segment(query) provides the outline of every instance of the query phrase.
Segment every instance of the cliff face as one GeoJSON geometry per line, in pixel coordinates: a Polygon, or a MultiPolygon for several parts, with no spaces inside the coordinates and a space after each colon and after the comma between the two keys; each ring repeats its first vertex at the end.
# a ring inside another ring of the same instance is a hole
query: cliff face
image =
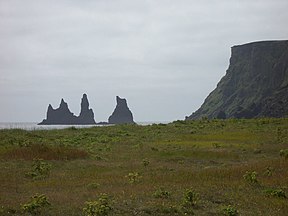
{"type": "Polygon", "coordinates": [[[92,109],[89,109],[89,103],[86,94],[83,94],[81,105],[81,111],[79,116],[78,117],[76,116],[69,110],[68,105],[62,98],[59,108],[55,109],[54,110],[50,103],[47,111],[47,117],[38,125],[74,125],[78,124],[79,125],[96,124],[95,120],[94,119],[94,114],[92,109]]]}
{"type": "Polygon", "coordinates": [[[288,115],[288,41],[265,41],[261,42],[256,42],[232,47],[232,54],[230,60],[230,64],[226,74],[217,85],[216,89],[212,91],[198,110],[186,119],[196,119],[204,117],[213,118],[243,118],[266,117],[282,117],[288,115]]]}
{"type": "Polygon", "coordinates": [[[134,123],[133,118],[133,117],[132,113],[128,107],[126,99],[121,99],[121,98],[117,96],[116,98],[117,104],[115,109],[110,117],[109,116],[108,123],[111,124],[121,124],[134,123]]]}

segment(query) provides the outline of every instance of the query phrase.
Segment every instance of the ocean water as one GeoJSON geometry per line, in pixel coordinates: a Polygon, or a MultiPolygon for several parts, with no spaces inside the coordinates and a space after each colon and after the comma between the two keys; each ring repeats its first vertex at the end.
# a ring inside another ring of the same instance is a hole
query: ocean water
{"type": "Polygon", "coordinates": [[[0,130],[3,129],[15,129],[32,130],[44,130],[59,129],[63,129],[71,127],[82,128],[93,127],[93,125],[37,125],[37,123],[35,122],[11,122],[7,123],[0,123],[0,130]]]}
{"type": "MultiPolygon", "coordinates": [[[[46,130],[59,129],[63,129],[72,127],[79,128],[88,128],[97,126],[101,127],[102,126],[110,126],[108,125],[37,125],[37,123],[35,122],[5,122],[1,123],[0,121],[0,130],[7,129],[20,129],[32,131],[33,130],[46,130]]],[[[170,122],[156,122],[150,121],[148,122],[136,122],[137,124],[142,125],[147,125],[163,123],[166,124],[170,122]]]]}

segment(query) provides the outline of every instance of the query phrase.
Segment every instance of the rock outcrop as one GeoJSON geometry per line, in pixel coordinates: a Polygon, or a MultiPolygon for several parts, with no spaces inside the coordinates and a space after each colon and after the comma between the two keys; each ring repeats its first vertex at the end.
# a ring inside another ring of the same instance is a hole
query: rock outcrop
{"type": "Polygon", "coordinates": [[[76,116],[69,110],[68,105],[62,98],[59,108],[55,109],[54,110],[50,103],[47,111],[47,117],[38,125],[81,125],[96,124],[95,120],[94,119],[94,114],[92,109],[89,109],[89,103],[86,94],[83,94],[81,105],[81,111],[79,116],[78,117],[76,116]]]}
{"type": "Polygon", "coordinates": [[[288,40],[284,41],[268,41],[256,42],[232,47],[232,54],[230,60],[230,64],[225,76],[221,80],[218,84],[215,90],[211,92],[199,109],[186,119],[198,119],[203,117],[214,118],[244,118],[267,117],[283,117],[288,115],[288,40]]]}
{"type": "Polygon", "coordinates": [[[121,98],[117,96],[116,98],[117,104],[115,109],[111,116],[109,117],[108,122],[110,124],[131,124],[135,123],[133,119],[133,115],[129,108],[128,107],[126,99],[121,99],[121,98]]]}
{"type": "Polygon", "coordinates": [[[83,94],[83,96],[81,102],[81,109],[80,114],[78,118],[78,121],[82,123],[83,124],[96,124],[95,120],[94,119],[94,114],[92,109],[89,109],[89,104],[88,99],[86,94],[83,94]]]}

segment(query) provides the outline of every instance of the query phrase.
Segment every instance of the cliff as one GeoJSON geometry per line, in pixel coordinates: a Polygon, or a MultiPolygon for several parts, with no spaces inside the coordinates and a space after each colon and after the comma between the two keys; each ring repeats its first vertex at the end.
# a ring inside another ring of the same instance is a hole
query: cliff
{"type": "Polygon", "coordinates": [[[210,93],[200,108],[186,119],[198,119],[203,117],[214,118],[243,118],[266,117],[282,117],[288,115],[288,41],[265,41],[261,42],[256,42],[232,47],[232,53],[229,67],[226,72],[226,74],[217,85],[216,89],[210,93]]]}
{"type": "Polygon", "coordinates": [[[116,107],[113,112],[111,116],[109,117],[108,122],[110,124],[121,124],[134,123],[133,116],[133,115],[129,108],[128,107],[126,99],[121,99],[121,98],[117,96],[116,99],[117,104],[116,107]]]}
{"type": "Polygon", "coordinates": [[[80,114],[78,117],[76,116],[69,110],[68,105],[62,98],[59,108],[55,109],[54,110],[50,103],[47,110],[47,117],[40,123],[37,125],[81,125],[96,124],[95,120],[94,119],[94,114],[92,109],[89,109],[89,104],[86,93],[85,95],[84,93],[82,98],[81,105],[81,109],[80,114]]]}

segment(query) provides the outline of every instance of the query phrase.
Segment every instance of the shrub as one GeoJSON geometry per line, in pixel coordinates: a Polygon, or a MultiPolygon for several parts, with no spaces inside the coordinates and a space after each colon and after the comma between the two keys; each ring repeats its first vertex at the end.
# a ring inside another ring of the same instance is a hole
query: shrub
{"type": "Polygon", "coordinates": [[[280,156],[284,158],[284,159],[288,159],[288,149],[283,149],[281,150],[280,151],[280,156]]]}
{"type": "Polygon", "coordinates": [[[197,193],[192,189],[187,189],[184,194],[182,204],[182,206],[187,207],[196,206],[199,200],[199,194],[197,193]]]}
{"type": "Polygon", "coordinates": [[[199,194],[195,192],[195,191],[191,189],[187,189],[184,194],[181,206],[181,210],[184,216],[185,215],[193,215],[195,214],[193,210],[197,205],[199,200],[199,194]]]}
{"type": "Polygon", "coordinates": [[[31,201],[29,203],[21,205],[22,210],[25,212],[29,213],[33,215],[39,215],[41,211],[43,208],[51,205],[47,198],[44,194],[40,195],[37,194],[31,197],[31,201]]]}
{"type": "Polygon", "coordinates": [[[39,179],[44,178],[49,176],[51,168],[51,164],[50,164],[46,162],[42,159],[34,159],[34,162],[32,166],[32,171],[29,172],[25,174],[28,177],[30,177],[34,179],[39,179]]]}
{"type": "Polygon", "coordinates": [[[227,206],[226,206],[222,208],[222,212],[224,215],[231,216],[237,216],[238,214],[238,213],[237,209],[230,205],[229,205],[227,206]]]}
{"type": "Polygon", "coordinates": [[[131,172],[126,176],[124,176],[128,178],[129,182],[129,183],[133,184],[134,183],[139,182],[142,177],[138,172],[131,172]]]}
{"type": "Polygon", "coordinates": [[[143,166],[146,167],[150,164],[150,161],[147,159],[143,159],[142,162],[143,166]]]}
{"type": "Polygon", "coordinates": [[[104,216],[108,215],[112,208],[111,202],[108,197],[107,194],[101,194],[98,200],[94,201],[90,201],[85,203],[86,205],[83,209],[83,214],[86,216],[104,216]]]}
{"type": "Polygon", "coordinates": [[[156,190],[153,194],[154,197],[157,198],[162,198],[166,199],[170,197],[171,195],[171,193],[163,188],[161,186],[160,188],[156,190]]]}
{"type": "Polygon", "coordinates": [[[244,179],[250,184],[257,184],[259,183],[257,178],[257,174],[258,175],[256,171],[251,171],[253,172],[246,171],[246,172],[243,176],[244,179]]]}
{"type": "Polygon", "coordinates": [[[281,189],[268,189],[264,191],[268,196],[278,197],[279,198],[287,198],[285,193],[286,192],[281,189]]]}

